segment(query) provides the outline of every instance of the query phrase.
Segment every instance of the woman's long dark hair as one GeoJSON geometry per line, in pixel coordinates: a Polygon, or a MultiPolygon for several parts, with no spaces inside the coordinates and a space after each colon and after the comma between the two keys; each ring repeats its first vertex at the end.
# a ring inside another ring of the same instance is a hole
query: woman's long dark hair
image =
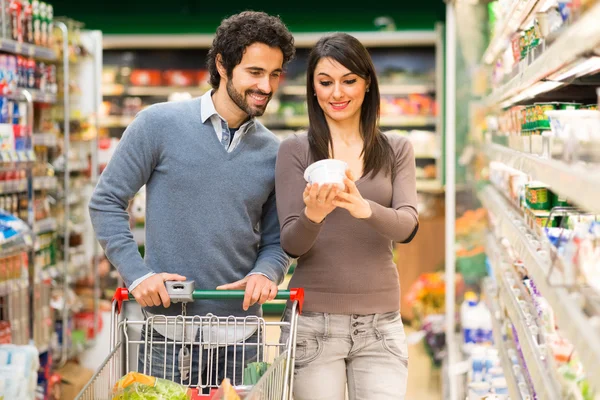
{"type": "Polygon", "coordinates": [[[363,177],[372,172],[373,176],[382,170],[393,173],[393,151],[386,137],[381,132],[379,128],[380,98],[379,88],[374,66],[370,55],[364,46],[353,36],[343,33],[334,33],[323,37],[319,40],[311,51],[308,60],[307,83],[307,100],[309,120],[308,138],[312,157],[316,161],[333,157],[333,149],[330,131],[323,111],[315,95],[314,82],[315,69],[319,61],[324,58],[331,58],[352,72],[369,82],[369,91],[365,93],[365,97],[361,107],[360,126],[360,132],[364,143],[362,152],[363,160],[363,177]]]}

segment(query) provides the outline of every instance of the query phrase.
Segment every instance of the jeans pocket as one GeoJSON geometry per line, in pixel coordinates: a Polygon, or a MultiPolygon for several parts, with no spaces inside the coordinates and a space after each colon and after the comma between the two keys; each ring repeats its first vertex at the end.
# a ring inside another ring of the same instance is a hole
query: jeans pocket
{"type": "Polygon", "coordinates": [[[387,352],[401,360],[404,365],[408,367],[408,348],[406,340],[406,337],[403,332],[402,333],[392,334],[387,334],[382,336],[381,342],[382,346],[387,352]]]}
{"type": "Polygon", "coordinates": [[[305,365],[317,359],[322,352],[323,348],[322,339],[319,337],[302,337],[297,340],[296,346],[295,365],[300,366],[305,365]]]}

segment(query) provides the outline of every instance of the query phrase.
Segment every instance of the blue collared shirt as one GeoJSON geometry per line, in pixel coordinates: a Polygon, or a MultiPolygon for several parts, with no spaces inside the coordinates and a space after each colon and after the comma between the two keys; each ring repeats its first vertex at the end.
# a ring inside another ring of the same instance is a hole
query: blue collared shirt
{"type": "Polygon", "coordinates": [[[239,144],[245,135],[250,132],[254,127],[254,118],[252,118],[240,126],[233,138],[231,141],[231,132],[227,122],[223,117],[219,115],[215,108],[212,98],[212,90],[210,90],[201,97],[201,119],[204,124],[208,119],[212,124],[218,139],[229,152],[232,152],[239,144]]]}

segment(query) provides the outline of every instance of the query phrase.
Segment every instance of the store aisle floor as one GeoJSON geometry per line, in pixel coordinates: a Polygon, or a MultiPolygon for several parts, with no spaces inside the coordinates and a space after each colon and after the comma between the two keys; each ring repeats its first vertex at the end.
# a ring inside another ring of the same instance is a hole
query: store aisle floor
{"type": "MultiPolygon", "coordinates": [[[[406,400],[441,400],[442,396],[442,392],[440,374],[440,369],[433,368],[430,358],[426,352],[422,342],[409,346],[409,379],[406,400]]],[[[272,343],[276,342],[279,337],[279,327],[268,326],[267,329],[267,342],[272,343]]],[[[264,318],[268,322],[274,322],[279,321],[279,317],[267,316],[264,318]]],[[[406,327],[406,332],[409,336],[413,331],[410,327],[406,327]]]]}

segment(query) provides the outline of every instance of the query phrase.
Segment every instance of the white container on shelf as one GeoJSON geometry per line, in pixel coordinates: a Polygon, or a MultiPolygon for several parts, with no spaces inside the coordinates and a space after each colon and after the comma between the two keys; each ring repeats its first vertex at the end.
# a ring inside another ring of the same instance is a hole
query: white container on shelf
{"type": "Polygon", "coordinates": [[[304,177],[307,182],[311,184],[316,183],[320,185],[327,184],[336,184],[343,190],[345,187],[344,180],[345,176],[345,172],[348,167],[347,163],[341,160],[329,159],[323,159],[312,164],[305,170],[304,177]]]}
{"type": "Polygon", "coordinates": [[[592,110],[550,110],[545,112],[550,119],[550,124],[554,137],[565,139],[574,138],[580,141],[585,141],[600,140],[600,111],[592,110]]]}

